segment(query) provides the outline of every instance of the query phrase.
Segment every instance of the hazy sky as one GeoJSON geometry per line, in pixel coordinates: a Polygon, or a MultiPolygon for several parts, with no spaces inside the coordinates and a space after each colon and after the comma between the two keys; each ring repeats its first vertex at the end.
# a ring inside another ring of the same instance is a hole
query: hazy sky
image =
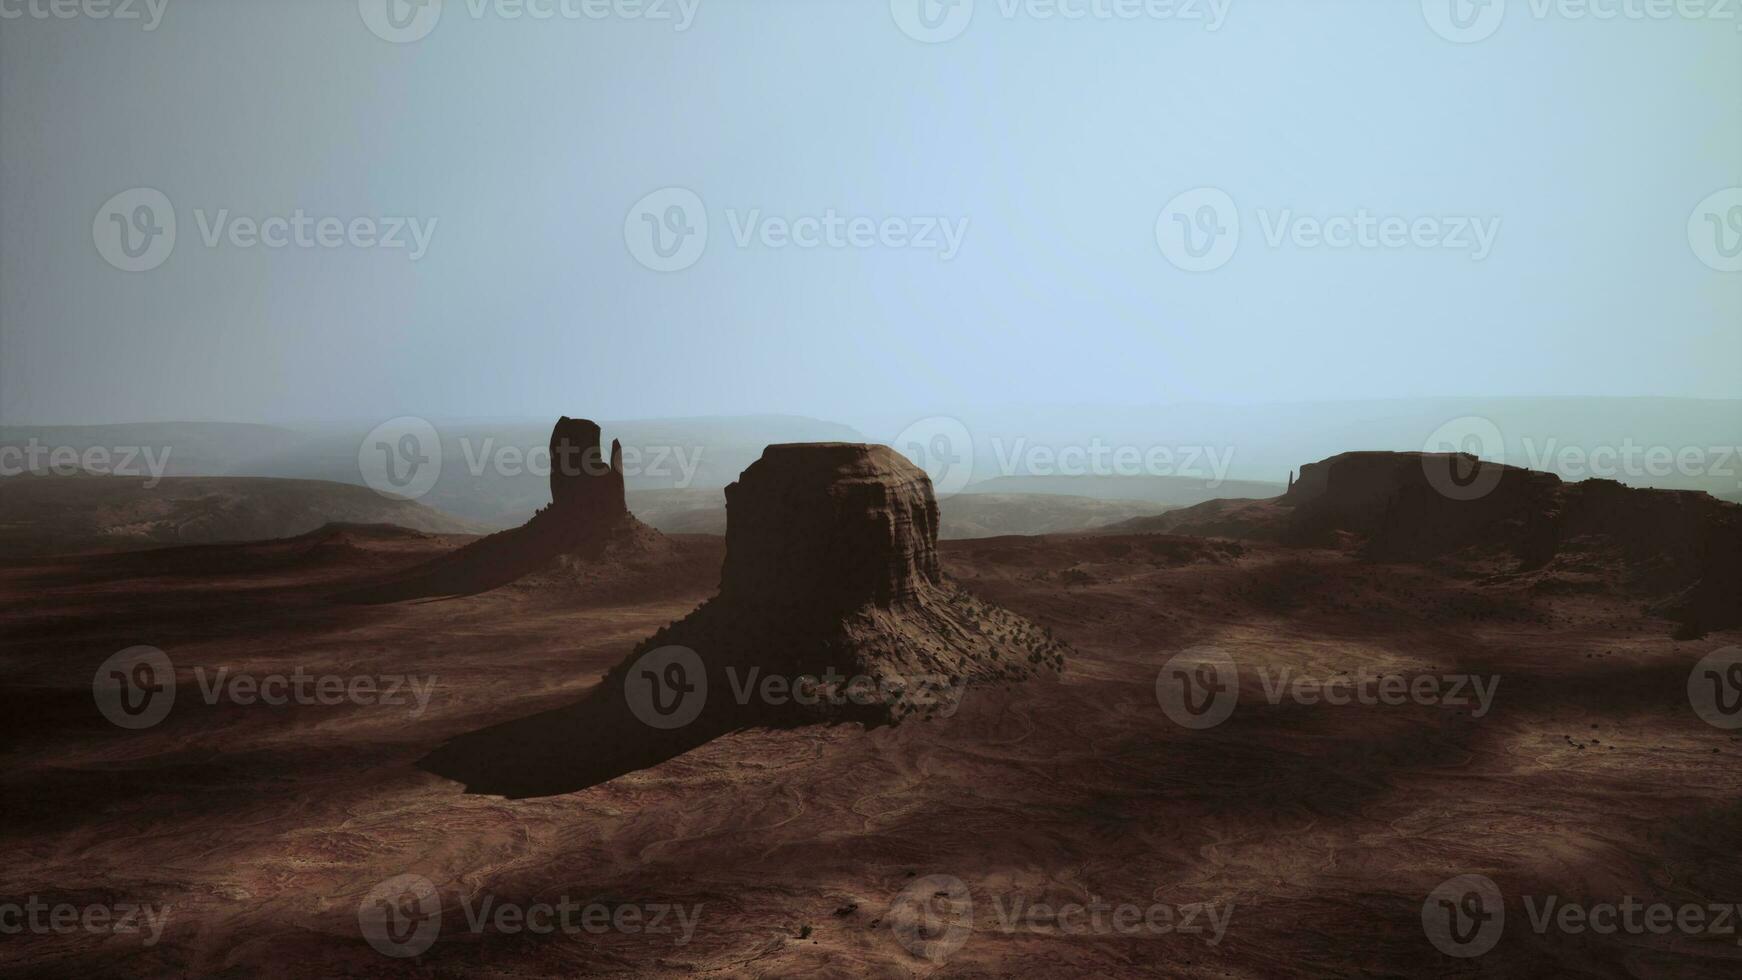
{"type": "MultiPolygon", "coordinates": [[[[1065,8],[1000,0],[914,12],[914,0],[663,0],[656,13],[597,0],[528,0],[553,18],[516,17],[517,0],[451,0],[396,22],[377,0],[131,0],[143,20],[47,17],[47,0],[0,2],[0,415],[10,422],[583,414],[611,418],[778,411],[854,420],[1000,403],[1163,403],[1472,394],[1634,394],[1742,397],[1742,277],[1728,251],[1742,241],[1742,192],[1709,197],[1742,184],[1742,20],[1597,17],[1520,0],[1480,9],[1463,36],[1433,0],[1200,0],[1180,10],[1133,0],[1064,0],[1065,8]],[[166,242],[163,217],[120,192],[160,191],[175,219],[173,249],[130,258],[114,249],[166,242]],[[250,224],[278,217],[283,248],[252,244],[250,224]]],[[[1596,0],[1602,10],[1644,10],[1643,0],[1596,0]]]]}

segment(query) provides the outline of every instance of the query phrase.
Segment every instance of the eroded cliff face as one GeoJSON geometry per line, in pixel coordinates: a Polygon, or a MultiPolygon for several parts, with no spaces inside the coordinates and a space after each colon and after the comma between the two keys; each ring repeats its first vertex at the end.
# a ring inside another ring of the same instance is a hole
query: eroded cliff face
{"type": "Polygon", "coordinates": [[[626,508],[621,446],[614,440],[608,459],[600,446],[601,428],[591,420],[563,417],[554,425],[550,442],[552,503],[538,511],[526,524],[477,540],[440,559],[348,594],[346,598],[366,602],[384,602],[440,595],[472,594],[504,586],[536,573],[569,571],[605,572],[670,552],[667,539],[635,518],[626,508]]]}
{"type": "Polygon", "coordinates": [[[727,556],[722,573],[722,596],[737,602],[786,605],[799,604],[842,611],[865,604],[886,607],[918,597],[922,590],[941,584],[937,553],[938,509],[928,476],[888,446],[825,443],[773,445],[725,491],[728,515],[727,556]]]}
{"type": "Polygon", "coordinates": [[[966,592],[940,572],[937,553],[938,509],[926,474],[885,446],[830,443],[770,445],[727,491],[729,525],[719,593],[686,616],[644,639],[577,705],[455,739],[420,760],[425,769],[464,782],[473,791],[525,797],[572,791],[671,759],[732,731],[849,722],[872,726],[954,715],[973,688],[1026,680],[1062,670],[1067,647],[1040,626],[966,592]]]}
{"type": "Polygon", "coordinates": [[[710,691],[729,692],[746,677],[863,677],[887,692],[929,692],[923,699],[900,693],[863,703],[770,704],[753,696],[735,703],[723,694],[709,697],[703,727],[853,719],[872,725],[935,712],[972,684],[1018,680],[1062,669],[1065,648],[1045,630],[1002,608],[980,601],[941,574],[937,553],[938,509],[928,477],[894,450],[878,445],[826,443],[773,445],[727,491],[729,525],[719,594],[685,618],[645,640],[607,682],[632,695],[641,681],[633,665],[642,654],[674,645],[694,651],[705,667],[710,691]]]}
{"type": "Polygon", "coordinates": [[[550,483],[552,507],[577,521],[599,524],[611,523],[627,514],[620,442],[613,441],[609,458],[604,456],[601,446],[601,429],[594,421],[564,416],[554,425],[549,445],[551,462],[550,483]]]}
{"type": "Polygon", "coordinates": [[[1742,623],[1742,508],[1699,492],[1634,488],[1600,478],[1568,484],[1552,474],[1478,460],[1465,454],[1347,453],[1303,467],[1301,478],[1283,499],[1294,505],[1288,528],[1295,540],[1311,541],[1335,530],[1362,535],[1364,555],[1379,561],[1421,561],[1467,550],[1511,553],[1525,572],[1549,568],[1559,559],[1577,555],[1584,564],[1607,567],[1614,586],[1654,598],[1657,611],[1682,623],[1684,633],[1691,634],[1742,623]]]}

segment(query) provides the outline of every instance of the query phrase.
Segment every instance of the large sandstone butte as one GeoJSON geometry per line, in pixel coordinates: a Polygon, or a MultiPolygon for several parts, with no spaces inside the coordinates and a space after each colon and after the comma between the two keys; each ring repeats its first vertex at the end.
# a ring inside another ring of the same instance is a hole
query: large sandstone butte
{"type": "Polygon", "coordinates": [[[617,566],[666,553],[665,538],[636,519],[626,507],[621,445],[614,440],[608,459],[601,450],[601,429],[594,421],[563,417],[554,426],[550,441],[552,503],[538,511],[525,525],[485,537],[430,563],[348,594],[348,598],[369,602],[393,601],[430,596],[471,594],[492,589],[564,562],[593,566],[617,566]]]}
{"type": "Polygon", "coordinates": [[[690,615],[644,640],[607,681],[608,687],[641,682],[628,671],[642,653],[673,645],[695,650],[708,670],[710,684],[726,685],[728,669],[789,677],[865,677],[887,691],[911,691],[914,696],[879,697],[872,703],[765,704],[735,705],[730,698],[710,696],[707,711],[720,711],[722,722],[846,719],[875,724],[933,712],[973,683],[1016,680],[1062,668],[1064,647],[1041,628],[1001,608],[979,601],[941,574],[937,553],[938,508],[928,476],[887,446],[843,443],[772,445],[726,490],[728,530],[719,594],[690,615]]]}
{"type": "Polygon", "coordinates": [[[420,765],[479,792],[521,797],[571,792],[664,761],[732,731],[755,727],[788,727],[820,722],[894,723],[910,717],[951,716],[968,686],[1015,681],[1061,670],[1066,649],[1050,632],[1002,608],[979,601],[941,574],[937,553],[938,510],[929,478],[888,446],[824,443],[773,445],[726,490],[729,532],[718,595],[643,641],[578,705],[461,736],[425,758],[420,765]]]}
{"type": "Polygon", "coordinates": [[[883,606],[914,599],[941,580],[936,547],[939,514],[928,477],[888,447],[841,443],[771,445],[726,491],[728,517],[727,554],[721,581],[722,596],[743,604],[804,604],[835,611],[867,603],[883,606]]]}

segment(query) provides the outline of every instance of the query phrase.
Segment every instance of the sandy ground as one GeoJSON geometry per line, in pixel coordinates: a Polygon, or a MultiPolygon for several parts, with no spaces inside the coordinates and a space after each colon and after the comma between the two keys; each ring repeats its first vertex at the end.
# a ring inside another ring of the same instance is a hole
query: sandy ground
{"type": "Polygon", "coordinates": [[[0,881],[0,972],[19,975],[571,976],[581,974],[760,976],[1735,976],[1742,971],[1742,739],[1702,720],[1688,704],[1689,670],[1742,633],[1677,642],[1630,597],[1524,585],[1491,569],[1364,565],[1345,555],[1143,537],[1000,538],[944,545],[946,570],[979,595],[1050,627],[1075,650],[1061,679],[968,693],[954,716],[871,731],[848,726],[733,733],[655,767],[568,795],[515,801],[469,795],[415,763],[451,737],[574,702],[638,640],[711,595],[722,551],[718,539],[686,538],[667,576],[635,595],[557,576],[460,599],[355,607],[328,599],[344,583],[440,554],[460,538],[356,532],[324,539],[14,563],[0,570],[0,658],[9,680],[0,781],[6,859],[0,881]],[[199,674],[417,678],[428,703],[279,704],[206,703],[199,674]],[[93,675],[110,655],[143,643],[172,659],[178,688],[169,716],[141,731],[111,725],[93,700],[93,675]],[[1225,722],[1198,730],[1174,722],[1158,697],[1158,676],[1174,655],[1213,648],[1239,667],[1239,700],[1225,722]],[[1380,674],[1489,684],[1488,703],[1335,703],[1267,692],[1286,669],[1313,680],[1380,674]],[[1423,924],[1440,883],[1467,873],[1493,881],[1504,908],[1503,931],[1486,954],[1462,959],[1439,951],[1423,924]],[[1573,929],[1532,917],[1551,896],[1562,905],[1730,905],[1729,929],[1573,929]],[[136,933],[92,921],[93,906],[121,918],[134,905],[152,910],[136,933]],[[384,956],[365,936],[372,913],[392,950],[431,940],[419,956],[384,956]],[[571,930],[533,931],[548,909],[572,908],[571,930]]]}

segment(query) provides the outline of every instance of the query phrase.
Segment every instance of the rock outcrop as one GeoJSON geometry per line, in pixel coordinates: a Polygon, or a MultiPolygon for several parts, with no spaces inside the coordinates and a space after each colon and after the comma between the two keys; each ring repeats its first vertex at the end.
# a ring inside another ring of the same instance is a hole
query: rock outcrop
{"type": "Polygon", "coordinates": [[[490,535],[437,560],[348,594],[346,598],[366,602],[384,602],[431,596],[473,594],[505,585],[561,562],[629,563],[668,551],[664,537],[635,518],[626,507],[621,445],[614,440],[608,460],[601,449],[601,428],[591,420],[563,417],[554,426],[550,441],[552,502],[520,527],[490,535]]]}
{"type": "Polygon", "coordinates": [[[627,515],[620,443],[614,440],[608,460],[601,451],[601,428],[594,421],[563,416],[554,426],[550,441],[550,489],[553,509],[582,524],[595,526],[617,522],[627,515]]]}
{"type": "Polygon", "coordinates": [[[772,445],[727,490],[727,556],[721,579],[721,598],[738,604],[805,605],[839,611],[867,603],[885,607],[918,597],[941,581],[936,544],[940,516],[927,475],[888,447],[842,443],[772,445]]]}
{"type": "Polygon", "coordinates": [[[893,449],[878,445],[825,443],[773,445],[726,490],[728,513],[727,550],[718,595],[687,617],[642,642],[629,660],[649,650],[676,645],[696,651],[714,681],[729,670],[793,677],[864,677],[892,694],[873,703],[727,706],[728,698],[718,699],[722,722],[853,719],[873,724],[934,712],[940,698],[959,699],[963,687],[980,682],[1017,680],[1062,668],[1064,647],[1041,628],[1001,608],[981,602],[944,577],[937,556],[938,509],[929,478],[893,449]]]}
{"type": "Polygon", "coordinates": [[[1517,573],[1552,572],[1557,559],[1604,571],[1614,590],[1646,599],[1652,611],[1678,622],[1683,637],[1742,623],[1742,507],[1700,492],[1632,488],[1610,480],[1594,479],[1568,484],[1555,475],[1482,460],[1470,455],[1397,452],[1350,452],[1305,465],[1285,495],[1268,500],[1219,500],[1109,529],[1223,536],[1310,546],[1353,548],[1374,561],[1426,561],[1454,555],[1498,555],[1511,559],[1517,573]]]}
{"type": "Polygon", "coordinates": [[[466,783],[471,791],[523,797],[568,792],[664,761],[737,729],[842,722],[883,725],[909,718],[952,716],[970,686],[1016,681],[1061,670],[1066,649],[1048,630],[967,593],[940,572],[937,550],[938,509],[928,476],[885,446],[828,443],[772,445],[728,489],[727,547],[718,594],[687,616],[644,640],[578,705],[457,738],[421,762],[427,770],[466,783]]]}

